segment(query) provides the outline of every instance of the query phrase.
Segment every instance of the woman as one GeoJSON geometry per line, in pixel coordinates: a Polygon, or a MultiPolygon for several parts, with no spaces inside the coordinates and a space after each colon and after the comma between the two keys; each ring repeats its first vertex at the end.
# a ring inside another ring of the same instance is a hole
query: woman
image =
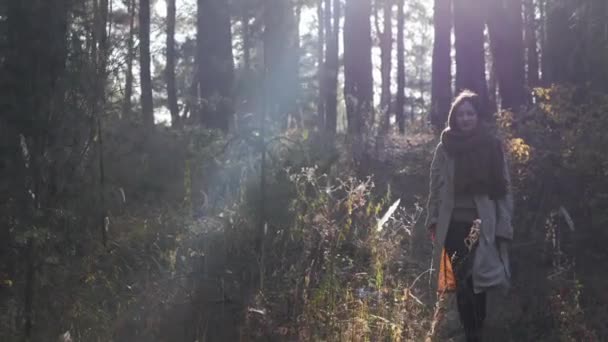
{"type": "Polygon", "coordinates": [[[509,176],[501,142],[482,121],[483,116],[478,95],[469,91],[464,91],[455,100],[450,110],[447,127],[441,134],[441,140],[436,149],[431,167],[427,227],[436,245],[434,259],[437,265],[444,248],[451,261],[456,283],[456,292],[458,311],[468,341],[481,341],[482,327],[486,312],[486,290],[508,284],[510,274],[508,263],[507,245],[512,239],[513,232],[511,224],[512,201],[509,189],[509,176]],[[473,247],[469,249],[465,243],[470,233],[473,222],[479,218],[480,222],[479,236],[473,247]]]}

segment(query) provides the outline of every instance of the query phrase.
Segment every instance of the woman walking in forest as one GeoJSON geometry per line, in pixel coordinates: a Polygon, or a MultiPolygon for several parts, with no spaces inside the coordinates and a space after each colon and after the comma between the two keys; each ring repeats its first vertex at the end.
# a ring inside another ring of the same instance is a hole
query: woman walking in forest
{"type": "Polygon", "coordinates": [[[501,142],[484,121],[484,117],[478,94],[464,90],[454,101],[449,114],[447,126],[441,135],[441,140],[436,149],[430,172],[430,192],[428,202],[427,228],[435,244],[434,260],[438,263],[442,255],[449,258],[447,262],[451,264],[456,285],[456,297],[459,315],[468,341],[481,341],[483,323],[486,313],[486,291],[491,288],[508,285],[510,274],[508,262],[507,246],[514,233],[511,225],[512,199],[509,189],[509,176],[501,142]]]}

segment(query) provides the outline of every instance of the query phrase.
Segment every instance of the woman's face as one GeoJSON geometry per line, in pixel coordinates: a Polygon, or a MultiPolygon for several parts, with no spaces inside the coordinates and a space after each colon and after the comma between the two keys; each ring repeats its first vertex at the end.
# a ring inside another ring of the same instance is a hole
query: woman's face
{"type": "Polygon", "coordinates": [[[469,133],[473,131],[477,127],[478,121],[478,114],[473,105],[469,101],[465,101],[458,107],[455,113],[455,122],[458,127],[461,131],[465,133],[469,133]]]}

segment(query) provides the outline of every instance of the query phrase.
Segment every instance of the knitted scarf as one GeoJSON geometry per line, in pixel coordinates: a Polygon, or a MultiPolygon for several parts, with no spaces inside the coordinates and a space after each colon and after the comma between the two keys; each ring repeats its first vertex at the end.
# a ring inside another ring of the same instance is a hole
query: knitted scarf
{"type": "Polygon", "coordinates": [[[441,134],[441,141],[447,152],[454,160],[455,165],[454,176],[454,191],[459,194],[482,195],[487,195],[494,200],[503,198],[507,192],[507,184],[504,173],[504,159],[501,141],[481,127],[470,133],[464,133],[447,127],[441,134]]]}

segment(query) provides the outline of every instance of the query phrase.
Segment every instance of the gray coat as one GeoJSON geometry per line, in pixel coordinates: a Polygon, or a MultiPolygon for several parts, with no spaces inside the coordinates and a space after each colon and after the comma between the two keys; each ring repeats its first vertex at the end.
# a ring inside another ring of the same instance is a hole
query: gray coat
{"type": "MultiPolygon", "coordinates": [[[[474,256],[472,274],[475,294],[489,289],[501,286],[508,286],[510,277],[510,271],[507,247],[513,237],[513,229],[511,223],[513,204],[511,192],[502,200],[492,200],[486,195],[476,195],[474,198],[481,223],[481,232],[478,245],[474,256]]],[[[440,257],[445,242],[454,204],[454,160],[447,153],[440,142],[436,149],[431,166],[430,179],[430,189],[426,227],[432,224],[436,224],[436,236],[433,257],[433,269],[438,271],[440,257]]],[[[510,181],[507,163],[505,160],[505,176],[509,186],[510,181]]],[[[435,279],[439,273],[435,272],[435,279]]]]}

